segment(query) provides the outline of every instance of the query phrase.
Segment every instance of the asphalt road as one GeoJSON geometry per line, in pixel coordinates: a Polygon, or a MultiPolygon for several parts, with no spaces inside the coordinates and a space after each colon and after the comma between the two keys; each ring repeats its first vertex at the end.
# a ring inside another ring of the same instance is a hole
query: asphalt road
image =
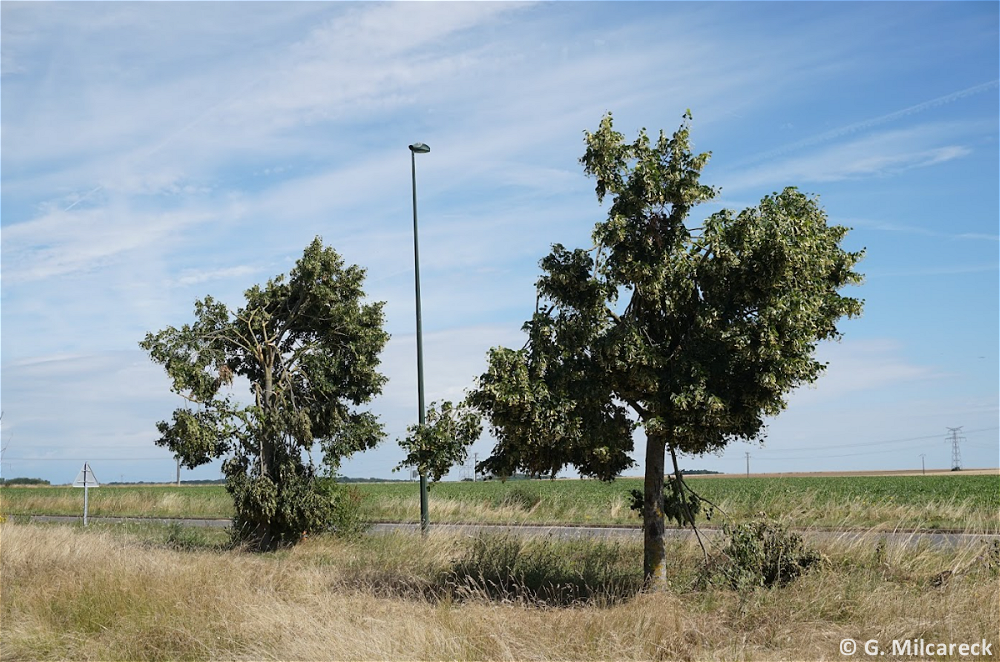
{"type": "MultiPolygon", "coordinates": [[[[483,532],[502,532],[527,536],[549,536],[560,539],[598,538],[642,540],[641,527],[591,526],[503,525],[483,524],[431,524],[430,531],[464,535],[473,535],[483,532]]],[[[1000,540],[1000,534],[979,534],[944,532],[891,531],[875,533],[869,530],[847,531],[833,531],[806,529],[798,529],[805,539],[850,541],[861,537],[870,538],[874,536],[892,542],[910,545],[929,544],[933,546],[954,547],[968,542],[1000,540]]],[[[130,518],[124,517],[88,517],[89,522],[114,523],[130,522],[158,524],[180,524],[186,526],[225,528],[231,524],[229,519],[130,518]]],[[[377,533],[402,532],[419,533],[419,523],[375,523],[371,530],[377,533]]],[[[29,521],[45,523],[82,523],[82,516],[31,516],[29,521]]],[[[693,534],[691,530],[668,528],[665,535],[669,538],[690,538],[693,534]]],[[[706,539],[720,534],[722,530],[711,528],[698,529],[706,539]]]]}

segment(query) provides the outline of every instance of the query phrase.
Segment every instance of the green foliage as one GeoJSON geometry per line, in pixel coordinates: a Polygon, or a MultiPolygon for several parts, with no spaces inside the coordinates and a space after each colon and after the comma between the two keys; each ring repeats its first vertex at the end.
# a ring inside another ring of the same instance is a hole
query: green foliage
{"type": "Polygon", "coordinates": [[[344,485],[331,481],[326,481],[325,486],[334,504],[332,514],[328,523],[331,531],[339,537],[344,538],[354,538],[367,531],[372,524],[362,513],[361,503],[364,497],[364,493],[356,487],[344,485]]]}
{"type": "Polygon", "coordinates": [[[654,145],[643,130],[633,144],[614,131],[609,114],[596,133],[586,133],[585,171],[597,180],[597,198],[615,197],[607,218],[594,228],[595,249],[570,251],[557,243],[541,264],[538,312],[523,326],[529,338],[524,349],[495,348],[470,400],[489,418],[499,443],[486,466],[501,475],[519,468],[538,473],[573,464],[584,474],[609,479],[630,465],[632,423],[626,407],[635,412],[648,433],[661,435],[678,451],[697,455],[723,448],[731,439],[758,439],[766,416],[777,414],[785,405],[784,396],[791,388],[815,380],[825,366],[812,358],[817,341],[840,337],[835,324],[841,317],[860,315],[861,302],[838,294],[842,287],[862,281],[852,268],[862,256],[839,247],[848,229],[829,225],[816,201],[790,187],[739,213],[724,210],[711,215],[696,229],[685,223],[691,208],[717,193],[697,180],[710,155],[691,153],[687,120],[669,139],[662,132],[654,145]]]}
{"type": "MultiPolygon", "coordinates": [[[[813,359],[817,342],[838,337],[837,321],[861,314],[861,301],[839,295],[842,288],[863,280],[852,270],[863,254],[840,248],[848,229],[830,224],[816,200],[791,187],[763,198],[757,206],[738,212],[724,210],[711,214],[697,227],[687,219],[692,209],[718,193],[698,180],[711,154],[692,152],[689,137],[689,112],[670,138],[661,132],[654,144],[643,129],[634,142],[626,142],[606,114],[596,132],[585,132],[584,172],[595,178],[598,201],[613,196],[607,219],[595,225],[593,249],[570,250],[557,243],[540,263],[536,312],[523,326],[528,338],[523,349],[494,348],[469,400],[487,417],[498,444],[481,467],[502,477],[519,470],[553,475],[568,464],[584,475],[610,480],[632,465],[633,429],[641,425],[648,439],[645,469],[650,476],[662,475],[665,450],[696,455],[718,451],[734,440],[759,440],[767,417],[783,411],[788,391],[815,380],[826,366],[813,359]]],[[[647,530],[664,516],[654,495],[644,514],[647,530]]],[[[651,534],[646,541],[662,549],[662,538],[651,534]]]]}
{"type": "Polygon", "coordinates": [[[724,533],[728,540],[721,554],[708,567],[709,576],[720,578],[734,589],[742,591],[786,585],[823,560],[822,555],[804,546],[801,537],[782,526],[765,518],[760,518],[750,522],[724,526],[724,533]]]}
{"type": "Polygon", "coordinates": [[[408,427],[406,438],[399,441],[399,445],[407,454],[403,461],[395,467],[394,471],[409,467],[415,468],[432,483],[437,482],[455,465],[465,463],[468,447],[479,438],[482,428],[480,417],[476,412],[463,403],[456,407],[449,401],[444,401],[438,409],[437,403],[431,403],[426,413],[426,421],[424,425],[413,425],[408,427]]]}
{"type": "Polygon", "coordinates": [[[156,443],[171,450],[190,469],[220,457],[234,504],[234,532],[238,540],[262,550],[297,541],[304,533],[324,529],[335,507],[330,495],[318,487],[311,452],[317,443],[322,449],[324,463],[334,472],[345,456],[374,446],[383,437],[382,427],[371,413],[355,410],[380,393],[386,378],[377,371],[378,356],[387,341],[381,303],[363,304],[364,269],[345,265],[339,255],[317,238],[308,246],[286,278],[284,274],[245,291],[245,306],[233,312],[211,297],[195,302],[195,323],[148,334],[140,344],[172,379],[172,390],[198,407],[175,410],[172,421],[157,423],[161,436],[156,443]],[[254,403],[246,407],[219,393],[239,376],[248,382],[254,403]]]}
{"type": "Polygon", "coordinates": [[[311,466],[292,461],[278,462],[276,475],[255,475],[250,466],[241,462],[242,458],[230,458],[224,465],[228,480],[226,488],[234,500],[233,530],[234,542],[245,543],[263,550],[272,549],[279,545],[297,543],[304,535],[325,530],[332,518],[334,504],[326,491],[319,486],[311,466]]]}
{"type": "MultiPolygon", "coordinates": [[[[665,519],[669,521],[673,521],[680,527],[687,525],[694,527],[696,518],[703,508],[703,499],[692,492],[685,495],[682,488],[677,479],[671,476],[667,478],[667,487],[664,491],[661,506],[665,519]]],[[[642,490],[632,489],[630,493],[630,509],[642,514],[644,505],[644,494],[642,490]]],[[[714,514],[714,509],[710,504],[704,511],[706,519],[710,521],[714,514]]]]}

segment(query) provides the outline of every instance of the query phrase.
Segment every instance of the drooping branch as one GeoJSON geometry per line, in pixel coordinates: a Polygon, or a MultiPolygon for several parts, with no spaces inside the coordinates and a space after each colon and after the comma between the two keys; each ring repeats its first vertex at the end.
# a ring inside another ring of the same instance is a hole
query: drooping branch
{"type": "Polygon", "coordinates": [[[718,505],[696,491],[684,480],[683,487],[686,490],[699,501],[709,504],[713,509],[717,510],[727,519],[731,519],[728,513],[718,505]]]}
{"type": "Polygon", "coordinates": [[[668,445],[672,461],[674,472],[674,476],[677,482],[677,488],[679,492],[677,496],[695,535],[700,548],[703,554],[704,561],[708,563],[709,559],[707,551],[696,523],[694,515],[686,499],[683,498],[684,480],[678,464],[675,448],[671,445],[668,445]]]}

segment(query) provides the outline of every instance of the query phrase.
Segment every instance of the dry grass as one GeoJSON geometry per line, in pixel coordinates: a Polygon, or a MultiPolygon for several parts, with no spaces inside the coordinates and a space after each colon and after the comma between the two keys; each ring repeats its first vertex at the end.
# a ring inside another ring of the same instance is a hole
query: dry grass
{"type": "Polygon", "coordinates": [[[844,638],[884,640],[924,637],[927,641],[996,641],[1000,625],[997,556],[981,544],[945,551],[923,547],[883,546],[876,536],[824,546],[829,562],[787,587],[742,594],[723,588],[693,589],[698,553],[690,543],[676,543],[669,549],[671,590],[658,594],[640,594],[612,606],[544,607],[518,600],[499,602],[473,592],[464,596],[423,590],[469,548],[470,540],[433,534],[425,542],[413,535],[375,536],[349,541],[320,537],[271,556],[192,546],[184,550],[146,536],[64,527],[25,526],[7,523],[0,529],[2,592],[2,660],[155,660],[178,659],[390,660],[747,659],[763,660],[840,659],[838,644],[844,638]]]}

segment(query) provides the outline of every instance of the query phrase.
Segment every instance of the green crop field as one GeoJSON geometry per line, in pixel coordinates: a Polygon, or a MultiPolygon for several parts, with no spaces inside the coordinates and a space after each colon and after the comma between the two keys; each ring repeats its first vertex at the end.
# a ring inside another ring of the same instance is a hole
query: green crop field
{"type": "MultiPolygon", "coordinates": [[[[224,518],[232,516],[232,501],[222,485],[192,486],[142,485],[138,486],[104,486],[89,490],[89,515],[96,516],[224,518]]],[[[7,515],[82,515],[84,489],[58,486],[48,487],[29,487],[5,486],[0,489],[0,513],[7,515]]]]}
{"type": "MultiPolygon", "coordinates": [[[[731,518],[747,518],[762,512],[797,527],[936,529],[1000,532],[1000,477],[993,475],[946,475],[942,476],[878,476],[689,478],[689,484],[731,518]]],[[[430,488],[430,515],[432,522],[586,524],[599,525],[638,525],[638,516],[629,509],[629,490],[643,488],[641,479],[625,478],[610,483],[588,480],[534,480],[440,483],[430,488]]],[[[91,490],[89,511],[92,516],[120,516],[225,518],[231,516],[231,502],[223,486],[113,486],[91,490]]],[[[0,512],[7,515],[47,514],[80,515],[82,510],[82,490],[68,487],[6,487],[0,490],[0,512]]],[[[366,483],[351,486],[359,492],[364,516],[373,521],[415,521],[419,519],[418,489],[415,483],[366,483]]],[[[717,515],[708,525],[722,521],[717,515]]]]}
{"type": "MultiPolygon", "coordinates": [[[[689,478],[690,486],[732,518],[747,518],[763,511],[794,526],[861,528],[954,529],[996,532],[1000,526],[1000,477],[993,475],[946,476],[916,476],[689,478]]],[[[612,483],[584,480],[441,483],[430,490],[431,521],[454,522],[500,522],[595,524],[638,524],[638,516],[629,509],[629,491],[642,488],[642,479],[619,479],[612,483]]],[[[419,518],[416,485],[401,483],[383,483],[358,486],[366,498],[362,501],[368,518],[395,521],[412,521],[419,518]]]]}

